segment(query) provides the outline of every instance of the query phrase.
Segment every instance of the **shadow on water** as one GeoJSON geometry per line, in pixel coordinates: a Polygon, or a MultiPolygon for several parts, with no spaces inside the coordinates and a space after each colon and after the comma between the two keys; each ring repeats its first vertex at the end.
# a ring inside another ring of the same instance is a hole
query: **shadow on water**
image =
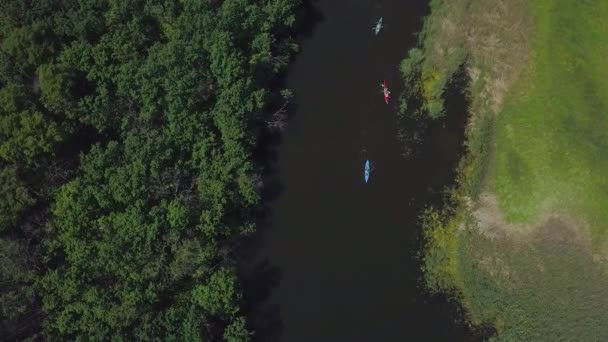
{"type": "MultiPolygon", "coordinates": [[[[466,92],[469,82],[464,66],[461,66],[448,83],[444,92],[444,103],[445,113],[443,117],[434,120],[430,119],[424,114],[418,115],[413,118],[401,115],[397,118],[398,132],[397,138],[409,153],[403,156],[415,162],[414,168],[422,170],[441,169],[439,176],[429,180],[428,186],[431,193],[425,193],[425,200],[417,202],[417,210],[430,206],[438,207],[444,204],[444,189],[456,185],[456,174],[458,162],[464,157],[465,149],[464,143],[465,131],[468,115],[468,102],[466,92]],[[415,135],[416,139],[402,139],[402,134],[409,138],[415,135]]],[[[419,107],[420,102],[413,105],[419,107]]]]}
{"type": "Polygon", "coordinates": [[[281,330],[281,322],[279,306],[266,303],[273,290],[281,281],[281,273],[279,268],[271,264],[268,258],[258,255],[263,248],[264,235],[269,228],[272,220],[272,203],[283,193],[283,186],[279,180],[278,157],[277,149],[282,140],[281,132],[265,130],[259,139],[257,148],[254,154],[254,158],[258,165],[264,165],[261,175],[263,186],[261,193],[261,206],[257,215],[257,229],[255,234],[239,247],[240,255],[239,265],[240,269],[240,276],[244,293],[244,309],[251,327],[255,327],[255,336],[264,336],[264,340],[272,341],[277,339],[281,330]]]}
{"type": "MultiPolygon", "coordinates": [[[[466,155],[466,149],[464,144],[469,105],[467,91],[470,81],[463,64],[456,72],[448,84],[444,94],[445,116],[437,120],[409,120],[400,118],[399,123],[408,127],[401,127],[408,135],[417,134],[422,138],[415,141],[407,140],[403,142],[413,144],[414,148],[407,149],[411,152],[407,158],[412,158],[421,170],[430,170],[439,168],[444,170],[442,177],[429,181],[425,196],[414,201],[411,206],[418,216],[426,208],[431,207],[440,208],[450,204],[448,190],[457,186],[456,180],[458,163],[466,155]]],[[[447,298],[444,294],[430,294],[425,285],[423,272],[421,267],[415,267],[413,271],[416,282],[418,295],[417,302],[421,307],[418,313],[429,316],[422,321],[454,322],[454,340],[463,341],[479,341],[488,339],[496,333],[493,327],[482,326],[472,330],[468,327],[463,309],[458,301],[447,298]]],[[[414,231],[410,241],[411,258],[420,266],[422,262],[422,256],[425,246],[422,228],[418,223],[418,228],[414,231]]]]}
{"type": "MultiPolygon", "coordinates": [[[[257,165],[262,165],[261,175],[262,188],[260,196],[262,204],[257,214],[256,234],[243,243],[238,249],[239,253],[240,276],[244,292],[244,307],[251,329],[255,330],[253,338],[257,341],[277,341],[280,336],[282,324],[279,305],[268,302],[274,288],[278,286],[281,280],[281,272],[279,268],[273,265],[267,257],[259,255],[263,247],[264,235],[270,227],[272,220],[272,205],[279,198],[283,191],[283,186],[279,178],[280,172],[278,164],[278,148],[281,144],[284,131],[264,128],[259,136],[253,158],[257,165]]],[[[304,0],[296,11],[297,24],[294,31],[298,41],[308,38],[314,33],[315,26],[323,20],[323,14],[313,5],[320,0],[304,0]]],[[[286,86],[286,75],[282,75],[274,80],[270,85],[272,92],[277,93],[286,86]]],[[[287,125],[297,111],[297,103],[292,103],[287,108],[287,125]]]]}
{"type": "Polygon", "coordinates": [[[296,38],[299,41],[306,38],[310,38],[313,34],[316,26],[317,25],[324,20],[323,14],[319,11],[317,6],[314,6],[321,0],[305,0],[300,7],[296,10],[296,17],[298,18],[298,22],[296,30],[297,33],[296,38]]]}

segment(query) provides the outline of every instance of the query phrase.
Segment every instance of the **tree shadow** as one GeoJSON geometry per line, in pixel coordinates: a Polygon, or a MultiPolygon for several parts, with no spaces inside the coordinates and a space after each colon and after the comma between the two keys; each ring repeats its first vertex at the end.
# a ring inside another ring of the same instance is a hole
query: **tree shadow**
{"type": "MultiPolygon", "coordinates": [[[[253,159],[256,165],[261,166],[259,173],[262,185],[260,191],[260,205],[256,214],[257,231],[254,235],[241,242],[238,249],[239,271],[244,293],[244,303],[243,310],[248,319],[250,329],[254,332],[252,337],[254,341],[279,341],[283,326],[279,305],[272,302],[271,298],[276,287],[280,284],[282,273],[279,268],[271,264],[268,258],[264,255],[265,249],[264,243],[266,234],[272,229],[273,215],[272,208],[285,190],[280,178],[279,151],[285,129],[274,129],[264,126],[259,129],[258,140],[253,153],[253,159]]],[[[299,41],[313,35],[315,26],[324,18],[316,6],[317,0],[305,0],[296,10],[296,24],[292,33],[299,41]]],[[[271,80],[267,87],[272,97],[263,118],[284,107],[286,116],[286,125],[296,115],[297,106],[293,100],[285,106],[283,98],[278,95],[281,89],[285,89],[287,85],[286,72],[271,80]]]]}
{"type": "Polygon", "coordinates": [[[320,0],[304,0],[301,6],[297,9],[296,14],[297,19],[296,28],[297,35],[296,36],[297,40],[300,41],[305,38],[308,38],[312,36],[317,25],[325,19],[321,11],[317,7],[320,0]]]}
{"type": "Polygon", "coordinates": [[[261,166],[260,173],[262,187],[260,191],[260,204],[256,213],[256,233],[240,242],[238,249],[239,271],[244,297],[243,310],[248,319],[249,329],[253,331],[253,340],[270,341],[278,340],[281,329],[281,319],[278,306],[270,304],[270,298],[274,289],[279,285],[281,278],[281,273],[277,266],[271,265],[264,252],[265,236],[272,227],[272,208],[274,204],[284,191],[284,187],[279,177],[278,152],[282,139],[282,131],[265,129],[261,133],[253,157],[256,164],[261,166]]]}
{"type": "MultiPolygon", "coordinates": [[[[410,205],[414,219],[422,213],[425,208],[447,208],[453,203],[449,191],[458,185],[458,165],[466,155],[465,138],[469,112],[469,98],[466,92],[471,84],[463,64],[452,77],[446,86],[443,96],[445,115],[437,119],[429,119],[423,107],[424,101],[418,92],[409,93],[407,111],[398,118],[398,138],[401,144],[409,144],[405,150],[407,159],[411,161],[411,174],[417,181],[412,186],[412,192],[416,197],[410,205]]],[[[460,303],[447,294],[430,292],[425,283],[424,263],[425,239],[421,220],[418,218],[417,228],[412,230],[407,248],[410,252],[412,267],[408,268],[412,286],[411,291],[417,294],[411,304],[416,308],[408,311],[417,313],[407,318],[426,328],[423,330],[434,331],[428,335],[441,340],[476,341],[485,340],[495,334],[494,328],[486,326],[471,328],[466,319],[466,313],[460,303]]]]}
{"type": "Polygon", "coordinates": [[[245,311],[247,312],[249,324],[253,331],[253,340],[258,341],[278,341],[282,328],[282,323],[279,306],[270,301],[274,288],[279,285],[281,278],[281,272],[277,267],[270,264],[267,259],[254,263],[246,277],[243,278],[243,286],[246,296],[246,300],[245,311]]]}

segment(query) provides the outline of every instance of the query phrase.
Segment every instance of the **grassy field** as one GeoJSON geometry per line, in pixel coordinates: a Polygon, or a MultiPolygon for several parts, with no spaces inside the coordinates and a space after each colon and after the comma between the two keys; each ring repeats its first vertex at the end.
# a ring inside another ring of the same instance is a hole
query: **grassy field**
{"type": "Polygon", "coordinates": [[[462,303],[472,326],[493,325],[497,331],[496,340],[517,341],[551,341],[562,340],[595,341],[608,340],[608,274],[607,259],[608,209],[608,134],[608,63],[604,62],[608,54],[608,2],[600,0],[575,1],[565,0],[464,0],[444,1],[434,0],[421,37],[421,45],[401,64],[404,77],[418,93],[406,96],[422,99],[420,108],[406,110],[435,117],[445,114],[442,98],[445,85],[460,66],[465,67],[469,76],[470,122],[467,132],[468,154],[461,163],[459,185],[452,193],[452,206],[429,211],[423,216],[427,243],[423,265],[429,289],[446,293],[462,303]]]}
{"type": "Polygon", "coordinates": [[[605,322],[608,312],[608,277],[604,265],[597,263],[585,243],[577,239],[569,228],[556,221],[550,221],[541,227],[525,242],[503,239],[489,239],[477,230],[470,229],[458,235],[458,276],[461,280],[461,300],[469,315],[469,321],[474,325],[491,324],[498,331],[494,339],[499,341],[608,341],[608,328],[605,322]]]}
{"type": "Polygon", "coordinates": [[[598,244],[603,242],[608,226],[608,143],[608,66],[606,62],[608,29],[608,1],[595,1],[543,0],[533,2],[536,15],[537,33],[531,65],[522,79],[514,85],[496,124],[496,151],[494,172],[492,176],[492,189],[498,196],[501,207],[509,221],[520,222],[529,222],[545,212],[567,211],[584,219],[592,227],[593,240],[598,244]]]}

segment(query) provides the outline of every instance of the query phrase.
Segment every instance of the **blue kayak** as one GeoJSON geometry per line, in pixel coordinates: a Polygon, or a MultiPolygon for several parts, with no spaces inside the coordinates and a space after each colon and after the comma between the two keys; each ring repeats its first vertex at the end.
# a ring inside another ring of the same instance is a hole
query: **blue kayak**
{"type": "Polygon", "coordinates": [[[370,177],[371,168],[370,170],[370,164],[369,160],[366,160],[364,170],[364,179],[367,184],[370,177]]]}

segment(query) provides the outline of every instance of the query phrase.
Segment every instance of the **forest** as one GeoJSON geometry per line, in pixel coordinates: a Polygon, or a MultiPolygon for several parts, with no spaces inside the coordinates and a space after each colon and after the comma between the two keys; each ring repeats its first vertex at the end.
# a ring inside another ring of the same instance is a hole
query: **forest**
{"type": "Polygon", "coordinates": [[[252,335],[242,308],[243,298],[235,262],[236,242],[255,232],[255,218],[260,202],[260,166],[253,162],[252,153],[269,116],[290,92],[272,85],[298,48],[292,37],[298,0],[136,0],[130,1],[108,0],[9,0],[0,2],[0,335],[7,340],[208,340],[249,341],[252,335]]]}

